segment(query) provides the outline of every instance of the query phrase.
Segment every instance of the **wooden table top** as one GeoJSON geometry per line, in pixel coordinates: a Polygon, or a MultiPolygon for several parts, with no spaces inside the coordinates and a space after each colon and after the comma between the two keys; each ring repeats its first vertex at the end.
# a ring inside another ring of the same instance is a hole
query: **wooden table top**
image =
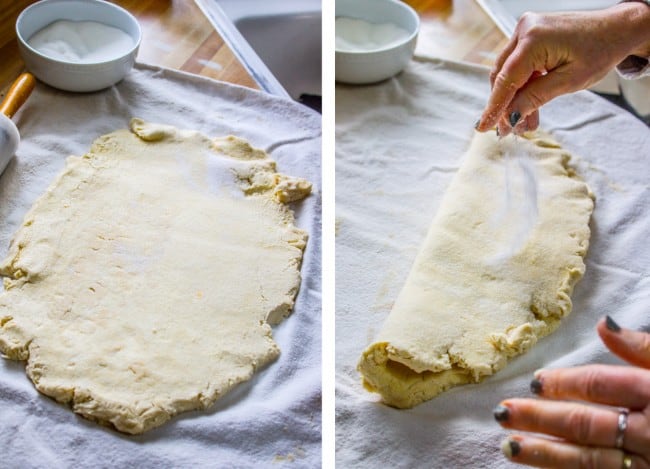
{"type": "MultiPolygon", "coordinates": [[[[137,17],[143,30],[143,38],[138,57],[139,61],[185,71],[257,89],[260,88],[192,0],[113,0],[137,17]]],[[[474,0],[406,0],[421,16],[421,28],[417,49],[418,54],[465,61],[490,66],[498,53],[506,45],[506,38],[474,0]]],[[[10,85],[25,67],[19,55],[15,34],[15,22],[18,14],[36,0],[14,0],[10,6],[0,11],[0,55],[2,62],[0,69],[0,90],[2,97],[10,85]]]]}
{"type": "MultiPolygon", "coordinates": [[[[113,2],[128,10],[139,20],[142,29],[143,37],[138,55],[138,61],[180,70],[257,89],[260,88],[200,10],[192,0],[114,0],[113,2]]],[[[0,55],[2,62],[0,69],[0,88],[3,96],[10,85],[24,69],[24,64],[19,54],[15,33],[15,23],[20,11],[37,0],[14,0],[9,7],[0,10],[0,55]]]]}
{"type": "Polygon", "coordinates": [[[507,43],[507,38],[477,3],[473,0],[404,0],[419,13],[421,20],[421,27],[416,50],[416,54],[458,61],[464,61],[491,67],[499,53],[507,43]]]}

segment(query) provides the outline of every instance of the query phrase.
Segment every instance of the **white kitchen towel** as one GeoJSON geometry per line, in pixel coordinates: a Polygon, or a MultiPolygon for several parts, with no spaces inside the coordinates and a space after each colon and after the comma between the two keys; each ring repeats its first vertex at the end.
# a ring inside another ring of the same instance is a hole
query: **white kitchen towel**
{"type": "Polygon", "coordinates": [[[356,365],[362,351],[371,343],[389,313],[445,191],[474,133],[473,127],[488,99],[488,69],[444,61],[415,59],[402,74],[382,83],[368,86],[336,86],[336,459],[340,467],[516,468],[500,454],[499,443],[508,434],[493,420],[492,409],[505,397],[530,396],[529,383],[538,368],[618,362],[599,341],[594,328],[599,318],[608,313],[624,327],[650,331],[650,192],[648,182],[650,163],[650,130],[641,121],[588,91],[556,99],[541,110],[541,126],[574,155],[572,164],[596,194],[596,206],[591,222],[591,244],[586,260],[586,274],[575,290],[573,312],[554,334],[539,341],[528,354],[514,359],[505,369],[479,384],[457,387],[411,410],[398,410],[379,403],[379,395],[364,391],[356,365]]]}
{"type": "Polygon", "coordinates": [[[309,232],[309,238],[302,267],[302,283],[293,314],[274,329],[273,335],[281,350],[280,358],[263,369],[250,381],[238,386],[208,410],[183,414],[141,436],[127,436],[85,420],[51,399],[38,393],[24,373],[24,363],[0,359],[0,468],[122,467],[153,468],[219,467],[238,468],[287,466],[310,468],[319,466],[321,459],[321,273],[320,264],[321,220],[321,120],[319,115],[299,104],[248,89],[166,69],[139,65],[121,83],[98,93],[76,94],[59,91],[39,83],[31,97],[14,119],[23,137],[16,155],[0,178],[0,258],[6,255],[9,242],[34,200],[42,194],[62,167],[67,156],[85,154],[96,137],[118,129],[127,128],[131,117],[197,130],[210,137],[236,135],[267,151],[282,173],[305,178],[314,184],[313,195],[295,205],[297,225],[309,232]]]}

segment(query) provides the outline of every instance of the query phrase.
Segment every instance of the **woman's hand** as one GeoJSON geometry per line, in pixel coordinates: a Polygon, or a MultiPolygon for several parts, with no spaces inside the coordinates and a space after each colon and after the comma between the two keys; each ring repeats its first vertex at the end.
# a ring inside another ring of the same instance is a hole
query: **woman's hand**
{"type": "Polygon", "coordinates": [[[597,329],[602,340],[611,351],[634,366],[592,365],[570,368],[538,371],[531,383],[531,390],[543,399],[507,399],[495,408],[495,417],[504,428],[545,435],[512,434],[502,445],[503,452],[513,462],[539,467],[570,468],[650,468],[650,334],[623,329],[608,317],[598,323],[597,329]],[[621,416],[621,409],[629,410],[626,430],[618,431],[621,416]],[[621,444],[622,433],[622,448],[617,448],[617,438],[621,444]]]}
{"type": "Polygon", "coordinates": [[[537,128],[539,121],[538,109],[552,99],[560,95],[584,89],[596,83],[629,55],[650,55],[650,7],[641,3],[633,2],[616,5],[606,10],[551,14],[540,14],[526,13],[521,18],[510,41],[497,59],[490,76],[492,91],[489,101],[475,129],[485,132],[496,125],[500,136],[512,132],[519,133],[537,128]]]}

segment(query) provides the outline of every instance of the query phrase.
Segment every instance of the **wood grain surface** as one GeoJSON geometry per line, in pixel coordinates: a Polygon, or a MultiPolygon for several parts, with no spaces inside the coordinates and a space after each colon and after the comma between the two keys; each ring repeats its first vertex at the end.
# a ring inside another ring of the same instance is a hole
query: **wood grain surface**
{"type": "MultiPolygon", "coordinates": [[[[253,88],[259,88],[255,82],[192,0],[117,0],[113,2],[131,12],[140,22],[143,33],[143,39],[139,50],[138,61],[163,66],[209,77],[253,88]]],[[[2,62],[0,69],[0,88],[3,97],[11,84],[24,69],[24,64],[19,54],[15,32],[15,22],[20,12],[36,0],[0,0],[0,58],[2,62]]]]}
{"type": "MultiPolygon", "coordinates": [[[[139,61],[176,69],[254,88],[260,88],[192,0],[113,0],[136,16],[142,26],[143,38],[138,57],[139,61]]],[[[474,0],[406,0],[421,16],[421,31],[418,43],[418,53],[454,60],[462,60],[490,66],[507,41],[504,36],[474,0]]],[[[25,68],[19,54],[15,34],[15,21],[20,12],[36,0],[0,0],[0,56],[2,63],[0,70],[0,91],[3,96],[11,84],[25,68]]]]}
{"type": "Polygon", "coordinates": [[[507,38],[474,0],[404,0],[419,13],[421,20],[421,26],[416,53],[424,55],[459,61],[464,61],[488,66],[492,66],[498,54],[507,44],[507,38]]]}

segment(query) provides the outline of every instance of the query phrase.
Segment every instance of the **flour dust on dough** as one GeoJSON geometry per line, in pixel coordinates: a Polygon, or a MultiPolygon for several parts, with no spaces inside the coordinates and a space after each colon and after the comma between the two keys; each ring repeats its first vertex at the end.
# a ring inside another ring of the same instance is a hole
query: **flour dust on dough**
{"type": "Polygon", "coordinates": [[[476,134],[459,170],[450,184],[403,287],[378,337],[363,353],[358,366],[367,389],[381,394],[384,403],[399,408],[410,408],[456,385],[478,382],[504,367],[510,358],[525,352],[541,337],[551,333],[570,312],[572,288],[582,276],[590,232],[588,224],[593,208],[593,197],[587,185],[579,179],[568,165],[570,155],[549,138],[540,134],[530,134],[526,139],[510,136],[499,140],[493,133],[476,134]]]}
{"type": "Polygon", "coordinates": [[[312,190],[308,181],[277,174],[274,160],[237,137],[210,139],[194,131],[185,131],[132,119],[130,127],[98,138],[85,156],[68,158],[65,169],[36,202],[13,239],[7,258],[0,265],[5,291],[0,294],[0,350],[9,359],[26,360],[26,372],[38,390],[60,402],[70,404],[75,412],[126,433],[138,434],[161,424],[180,412],[205,408],[280,354],[269,324],[276,324],[291,312],[300,283],[300,265],[308,234],[294,226],[294,215],[284,203],[304,198],[312,190]]]}

